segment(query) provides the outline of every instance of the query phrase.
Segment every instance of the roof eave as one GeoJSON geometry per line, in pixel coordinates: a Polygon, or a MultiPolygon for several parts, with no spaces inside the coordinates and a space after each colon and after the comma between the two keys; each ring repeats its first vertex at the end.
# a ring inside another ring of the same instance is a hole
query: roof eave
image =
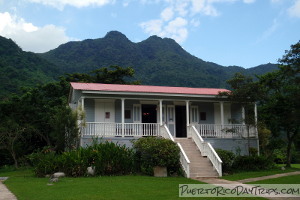
{"type": "MultiPolygon", "coordinates": [[[[156,96],[173,97],[190,97],[207,98],[215,98],[218,96],[216,95],[194,94],[186,94],[168,93],[159,93],[135,92],[129,92],[107,91],[100,91],[86,90],[82,90],[82,93],[87,94],[100,94],[123,95],[131,95],[156,96]]],[[[224,97],[219,97],[222,98],[224,97]]]]}

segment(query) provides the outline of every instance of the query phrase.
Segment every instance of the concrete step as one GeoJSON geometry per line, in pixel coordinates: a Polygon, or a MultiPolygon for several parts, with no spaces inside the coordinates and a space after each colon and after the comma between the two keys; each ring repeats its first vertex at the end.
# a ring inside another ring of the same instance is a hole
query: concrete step
{"type": "Polygon", "coordinates": [[[193,139],[183,138],[179,138],[181,139],[176,138],[175,141],[179,143],[182,147],[190,161],[190,176],[191,178],[210,177],[218,177],[218,173],[217,173],[209,159],[207,157],[203,157],[200,151],[197,146],[192,140],[193,139]]]}

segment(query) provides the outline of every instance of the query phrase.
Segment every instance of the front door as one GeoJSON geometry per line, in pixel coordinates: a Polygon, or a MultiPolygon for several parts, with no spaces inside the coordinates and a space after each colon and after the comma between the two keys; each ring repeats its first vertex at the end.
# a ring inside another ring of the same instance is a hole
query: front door
{"type": "Polygon", "coordinates": [[[173,105],[167,105],[167,113],[166,120],[167,118],[166,122],[169,130],[173,137],[174,135],[175,137],[175,106],[173,105]]]}
{"type": "Polygon", "coordinates": [[[101,122],[99,123],[95,123],[94,126],[95,132],[100,135],[114,135],[115,133],[115,105],[114,101],[108,100],[95,100],[95,122],[101,122]]]}
{"type": "Polygon", "coordinates": [[[142,105],[142,123],[157,123],[157,106],[155,105],[151,105],[145,104],[147,105],[142,105]]]}
{"type": "Polygon", "coordinates": [[[187,137],[186,116],[186,106],[177,106],[175,107],[176,117],[176,137],[187,137]]]}
{"type": "Polygon", "coordinates": [[[112,101],[108,101],[102,100],[104,101],[98,100],[100,101],[96,100],[95,103],[95,121],[98,122],[114,123],[115,121],[115,115],[114,102],[112,101]]]}

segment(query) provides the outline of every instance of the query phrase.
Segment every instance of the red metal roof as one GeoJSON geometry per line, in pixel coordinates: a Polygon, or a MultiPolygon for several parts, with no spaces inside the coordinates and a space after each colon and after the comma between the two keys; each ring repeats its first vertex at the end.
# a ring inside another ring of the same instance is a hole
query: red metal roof
{"type": "Polygon", "coordinates": [[[129,85],[111,84],[89,83],[81,83],[71,82],[71,84],[72,88],[76,90],[97,91],[102,91],[123,92],[145,93],[153,93],[174,94],[181,94],[202,95],[217,95],[219,92],[230,91],[226,89],[206,88],[199,88],[177,87],[158,86],[136,85],[129,85]]]}

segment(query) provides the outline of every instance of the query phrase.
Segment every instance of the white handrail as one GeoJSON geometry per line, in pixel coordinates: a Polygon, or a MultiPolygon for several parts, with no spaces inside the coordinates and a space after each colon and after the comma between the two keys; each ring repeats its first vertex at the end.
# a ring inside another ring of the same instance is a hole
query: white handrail
{"type": "Polygon", "coordinates": [[[218,173],[221,178],[222,174],[222,161],[211,145],[210,143],[204,142],[203,138],[200,135],[195,127],[195,126],[190,127],[192,128],[191,133],[193,141],[195,142],[200,151],[202,155],[203,156],[207,156],[212,163],[214,167],[218,173]]]}
{"type": "Polygon", "coordinates": [[[189,164],[190,166],[190,161],[187,156],[182,147],[178,142],[177,144],[180,150],[180,162],[186,174],[186,177],[189,178],[190,178],[190,169],[189,164]]]}
{"type": "MultiPolygon", "coordinates": [[[[185,173],[187,178],[191,177],[190,176],[190,161],[187,156],[181,145],[178,142],[177,144],[180,150],[180,162],[183,169],[185,173]]],[[[169,139],[175,142],[174,138],[170,132],[167,126],[168,125],[165,125],[161,126],[161,131],[160,129],[161,136],[167,139],[169,139]]]]}
{"type": "MultiPolygon", "coordinates": [[[[195,126],[197,130],[202,137],[224,138],[243,138],[248,137],[247,128],[247,126],[242,124],[223,124],[225,125],[217,124],[195,124],[195,126]]],[[[250,128],[250,132],[249,137],[252,137],[257,138],[257,132],[255,128],[256,127],[251,126],[250,128]]]]}
{"type": "Polygon", "coordinates": [[[197,146],[200,151],[202,155],[202,156],[206,156],[205,148],[204,144],[205,145],[203,138],[200,136],[196,128],[194,127],[196,126],[189,127],[193,130],[191,130],[191,135],[193,140],[197,146]]]}
{"type": "Polygon", "coordinates": [[[161,126],[161,128],[160,132],[162,137],[172,140],[174,143],[175,141],[167,126],[168,125],[163,124],[165,125],[161,126]]]}
{"type": "Polygon", "coordinates": [[[215,151],[213,147],[212,147],[210,143],[206,143],[208,148],[209,149],[205,152],[207,152],[207,156],[212,163],[218,173],[221,178],[222,175],[222,161],[218,155],[215,151]]]}

